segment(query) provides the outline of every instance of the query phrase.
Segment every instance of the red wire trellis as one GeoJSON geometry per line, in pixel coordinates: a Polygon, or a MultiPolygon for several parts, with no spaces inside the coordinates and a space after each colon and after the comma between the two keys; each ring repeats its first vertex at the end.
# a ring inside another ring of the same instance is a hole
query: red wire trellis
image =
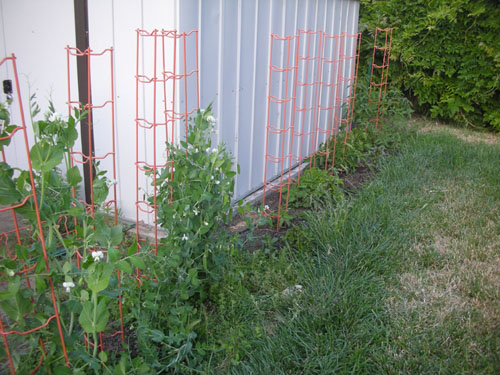
{"type": "MultiPolygon", "coordinates": [[[[354,111],[358,72],[361,43],[361,33],[354,34],[342,33],[342,40],[344,44],[354,46],[354,53],[349,55],[344,54],[344,48],[341,48],[341,57],[340,59],[349,63],[352,59],[351,68],[352,70],[350,75],[346,77],[341,74],[339,77],[340,82],[348,84],[345,89],[349,90],[349,94],[339,96],[338,99],[341,104],[337,107],[342,111],[344,110],[344,105],[347,104],[346,106],[345,119],[341,113],[340,115],[339,122],[340,124],[344,123],[344,143],[343,147],[344,155],[347,141],[351,132],[354,111]],[[344,40],[348,38],[354,39],[350,42],[348,39],[347,44],[344,40]]],[[[333,169],[335,159],[333,159],[332,167],[333,169]]]]}
{"type": "Polygon", "coordinates": [[[310,151],[316,149],[316,132],[319,88],[320,84],[320,80],[318,72],[321,68],[323,39],[323,31],[299,30],[299,39],[303,40],[301,46],[305,51],[301,55],[299,51],[298,62],[298,75],[301,75],[297,79],[297,95],[303,100],[297,101],[298,105],[294,109],[297,113],[297,124],[294,130],[295,143],[297,148],[294,158],[298,163],[298,168],[297,183],[300,183],[301,167],[303,160],[308,158],[310,151]]]}
{"type": "MultiPolygon", "coordinates": [[[[136,230],[137,252],[139,252],[146,239],[141,233],[141,218],[152,219],[153,225],[153,251],[156,256],[160,239],[160,235],[157,225],[157,172],[159,168],[169,167],[173,178],[173,162],[168,160],[166,144],[175,142],[183,135],[188,136],[188,117],[198,109],[200,104],[199,89],[198,42],[198,30],[193,30],[187,33],[179,33],[175,30],[155,30],[151,32],[137,29],[136,60],[136,206],[136,230]],[[140,184],[145,172],[150,172],[153,180],[151,193],[152,205],[146,197],[140,199],[140,190],[149,188],[140,184]],[[151,90],[152,97],[148,97],[148,102],[153,104],[150,112],[141,107],[140,93],[144,94],[147,89],[151,90]],[[145,51],[148,43],[152,43],[152,51],[145,52],[141,60],[141,51],[145,51]],[[194,63],[188,55],[194,48],[195,54],[194,63]],[[195,84],[195,102],[190,94],[195,84]],[[149,58],[154,60],[148,64],[144,61],[149,58]],[[170,50],[173,54],[171,58],[167,57],[170,50]],[[194,47],[188,47],[188,43],[194,43],[194,47]],[[164,131],[158,131],[159,127],[164,127],[164,131]],[[144,139],[144,143],[139,142],[139,138],[144,139]],[[148,75],[147,69],[152,70],[148,75]]],[[[141,284],[141,278],[145,278],[137,268],[136,275],[137,281],[141,284]]]]}
{"type": "Polygon", "coordinates": [[[315,166],[317,156],[324,156],[324,169],[334,168],[338,132],[344,131],[344,148],[351,130],[357,82],[361,34],[349,34],[344,32],[339,35],[331,35],[320,31],[300,30],[296,36],[280,37],[272,33],[270,48],[269,84],[266,133],[264,182],[262,203],[264,208],[263,214],[277,220],[278,231],[282,214],[283,190],[286,186],[285,210],[288,210],[289,187],[292,182],[291,178],[292,162],[299,163],[297,183],[300,183],[300,167],[304,159],[311,157],[310,167],[315,166]],[[270,190],[279,194],[277,207],[269,208],[266,204],[266,193],[270,190]],[[275,41],[281,42],[286,45],[281,47],[281,66],[275,63],[275,41]],[[308,145],[308,150],[304,150],[304,139],[308,145]],[[324,150],[318,146],[324,141],[324,150]],[[268,165],[274,166],[274,174],[268,165]],[[274,95],[274,91],[278,91],[280,96],[274,95]],[[274,143],[269,139],[276,138],[274,143]],[[291,108],[286,107],[290,102],[291,108]]]}
{"type": "MultiPolygon", "coordinates": [[[[268,105],[266,125],[265,160],[263,195],[263,214],[277,220],[277,230],[279,230],[280,223],[283,189],[285,185],[289,186],[291,182],[290,176],[293,157],[293,140],[295,121],[296,96],[298,63],[299,37],[295,36],[282,37],[272,34],[270,45],[270,61],[269,74],[268,105]],[[273,46],[275,42],[282,42],[281,50],[287,50],[282,55],[281,61],[285,56],[286,62],[283,67],[273,64],[273,46]],[[279,192],[277,214],[273,214],[270,208],[266,206],[266,190],[279,192]],[[279,170],[279,178],[274,181],[267,180],[269,163],[279,170]],[[277,151],[278,155],[272,154],[269,149],[270,137],[278,144],[277,151]],[[284,86],[277,85],[280,96],[272,95],[273,79],[275,75],[274,82],[284,82],[284,86]],[[288,139],[289,147],[287,151],[285,143],[288,139]],[[275,111],[271,120],[271,110],[275,111]],[[288,179],[284,176],[288,169],[288,179]],[[292,112],[290,118],[286,117],[292,112]],[[293,54],[295,58],[291,62],[293,54]],[[287,108],[290,103],[291,108],[287,108]]],[[[289,188],[285,200],[285,206],[288,210],[289,188]]]]}
{"type": "MultiPolygon", "coordinates": [[[[81,137],[87,137],[88,149],[83,152],[71,150],[71,168],[76,164],[88,166],[89,173],[90,195],[90,203],[82,202],[87,208],[87,213],[94,217],[97,206],[94,202],[94,172],[95,162],[110,159],[112,168],[111,175],[113,181],[111,195],[111,199],[103,203],[104,207],[112,208],[114,224],[118,225],[117,192],[117,183],[115,128],[114,81],[114,73],[113,68],[114,64],[114,60],[113,48],[109,48],[99,52],[94,52],[89,48],[82,52],[77,48],[67,46],[67,78],[68,112],[70,116],[74,108],[82,109],[87,111],[88,130],[87,134],[81,134],[81,137]],[[91,62],[96,58],[102,57],[103,59],[109,56],[109,99],[104,100],[101,104],[95,104],[91,102],[92,92],[92,75],[91,62]],[[87,79],[86,86],[88,102],[84,103],[71,99],[71,80],[70,61],[71,57],[82,57],[87,59],[87,79]],[[95,111],[104,110],[109,109],[109,120],[105,123],[109,124],[109,136],[108,140],[111,139],[111,150],[103,151],[102,155],[95,155],[93,143],[94,139],[93,134],[95,111]]],[[[99,349],[104,350],[103,338],[116,336],[117,334],[121,334],[121,341],[125,343],[124,334],[124,327],[122,307],[122,296],[121,293],[118,297],[120,321],[120,330],[111,334],[107,334],[99,333],[99,349]]],[[[77,265],[79,269],[82,256],[77,250],[77,265]]],[[[117,269],[118,288],[121,288],[121,274],[117,269]]],[[[90,343],[86,335],[84,335],[85,344],[95,345],[95,343],[90,343]]],[[[77,193],[73,191],[74,196],[77,193]]],[[[96,249],[87,249],[93,251],[96,249]]]]}
{"type": "MultiPolygon", "coordinates": [[[[1,60],[0,65],[11,63],[15,84],[16,96],[21,124],[8,136],[0,138],[0,140],[4,140],[11,139],[13,142],[15,134],[22,134],[24,143],[23,146],[25,149],[31,188],[31,194],[24,198],[21,203],[0,209],[0,212],[11,210],[15,229],[9,233],[4,233],[0,234],[0,238],[4,238],[5,243],[7,244],[9,234],[15,233],[17,244],[21,244],[20,233],[24,228],[19,227],[19,224],[15,215],[15,209],[21,207],[31,199],[35,210],[37,225],[39,233],[39,240],[41,245],[46,272],[50,275],[50,269],[43,230],[38,203],[33,173],[30,156],[30,152],[20,90],[15,57],[14,54],[1,60]]],[[[48,326],[53,319],[56,319],[57,329],[66,365],[69,367],[69,362],[65,342],[61,325],[58,307],[55,295],[53,282],[50,276],[46,276],[49,284],[50,292],[54,314],[51,316],[41,325],[24,332],[15,330],[6,331],[7,328],[0,315],[0,335],[2,336],[9,367],[11,374],[15,374],[15,369],[9,344],[7,337],[10,335],[19,335],[24,336],[42,329],[48,326]]],[[[40,338],[40,345],[43,352],[40,356],[39,363],[31,373],[36,372],[40,367],[46,353],[43,340],[40,338]]],[[[35,268],[33,267],[28,268],[23,264],[23,270],[17,274],[26,274],[35,268]]],[[[6,163],[6,156],[4,150],[2,150],[2,161],[6,163]]],[[[32,288],[28,276],[26,282],[28,288],[32,288]]],[[[12,259],[16,259],[15,255],[12,259]]]]}
{"type": "Polygon", "coordinates": [[[385,106],[383,95],[386,93],[388,84],[388,78],[390,58],[392,39],[392,33],[393,29],[391,28],[382,29],[377,27],[375,33],[370,78],[368,97],[368,101],[371,102],[372,88],[378,88],[378,93],[376,102],[377,106],[376,117],[370,121],[375,122],[375,129],[381,130],[382,126],[381,120],[383,119],[384,106],[385,106]],[[384,33],[384,45],[379,47],[377,44],[378,34],[379,32],[384,33]],[[381,66],[375,63],[376,58],[378,58],[376,51],[382,51],[382,61],[381,66]],[[378,83],[374,82],[376,74],[380,74],[380,78],[378,83]],[[382,113],[379,111],[382,107],[382,113]]]}

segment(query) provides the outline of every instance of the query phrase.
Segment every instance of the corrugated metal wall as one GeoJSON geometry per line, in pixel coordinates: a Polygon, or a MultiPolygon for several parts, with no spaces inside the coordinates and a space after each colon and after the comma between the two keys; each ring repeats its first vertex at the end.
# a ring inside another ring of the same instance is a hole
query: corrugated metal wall
{"type": "MultiPolygon", "coordinates": [[[[202,108],[213,102],[218,124],[217,140],[225,142],[232,150],[241,169],[237,182],[236,198],[240,198],[261,186],[264,176],[265,133],[269,71],[270,34],[295,35],[299,29],[322,30],[330,34],[355,33],[357,29],[359,0],[172,0],[110,1],[88,0],[89,13],[90,45],[94,51],[101,51],[112,46],[114,50],[115,100],[118,173],[118,198],[121,216],[135,220],[135,99],[136,29],[176,29],[181,32],[199,29],[200,100],[202,108]]],[[[53,0],[44,2],[0,0],[0,49],[4,55],[14,52],[18,58],[18,67],[23,83],[24,104],[26,109],[30,90],[38,89],[41,107],[46,108],[46,99],[52,97],[59,112],[66,112],[66,45],[75,46],[73,4],[66,0],[53,0]],[[55,14],[58,22],[51,22],[55,14]]],[[[92,95],[96,104],[104,98],[104,87],[109,81],[109,67],[96,61],[92,68],[92,95]]],[[[109,114],[96,111],[94,118],[96,147],[111,142],[107,130],[102,134],[99,129],[108,126],[109,114]]],[[[146,112],[151,105],[151,98],[147,92],[142,92],[139,99],[146,112]]],[[[71,61],[72,97],[76,97],[75,61],[71,61]]],[[[141,53],[142,65],[147,66],[153,58],[145,48],[141,53]]],[[[196,59],[195,49],[188,49],[189,59],[196,59]]],[[[178,95],[177,106],[183,106],[182,95],[178,95]]],[[[2,79],[9,77],[9,72],[1,71],[2,79]]],[[[195,92],[191,86],[188,92],[195,92]]]]}
{"type": "MultiPolygon", "coordinates": [[[[116,0],[110,1],[88,0],[90,47],[97,52],[112,46],[114,49],[115,100],[116,126],[118,189],[118,203],[121,217],[136,221],[136,172],[135,168],[136,130],[135,122],[136,112],[136,51],[137,29],[149,30],[174,29],[178,28],[177,21],[178,0],[151,0],[131,1],[116,0]]],[[[106,98],[102,96],[106,92],[104,86],[109,79],[109,68],[105,66],[99,69],[97,57],[93,66],[92,88],[93,102],[98,103],[106,98]]],[[[96,154],[100,145],[104,146],[111,141],[106,133],[98,130],[109,125],[109,115],[100,111],[95,111],[94,117],[96,146],[96,154]]],[[[154,60],[151,45],[143,45],[140,51],[140,74],[149,74],[154,60]]],[[[153,103],[153,93],[141,88],[138,98],[141,113],[151,114],[153,103]]],[[[143,132],[139,132],[141,148],[139,158],[143,160],[148,157],[148,150],[152,150],[143,132]]],[[[144,176],[140,176],[141,194],[151,194],[151,182],[144,176]]],[[[149,224],[153,224],[152,217],[143,216],[142,220],[149,224]]],[[[102,168],[109,170],[110,166],[103,163],[102,168]]],[[[167,51],[168,56],[173,56],[173,51],[167,51]]]]}
{"type": "Polygon", "coordinates": [[[240,198],[261,186],[264,176],[265,129],[266,122],[269,64],[270,33],[274,33],[283,36],[297,34],[299,29],[310,30],[321,30],[330,34],[339,34],[344,31],[350,33],[357,33],[359,4],[358,0],[181,0],[179,6],[179,30],[187,31],[195,28],[200,30],[200,95],[201,105],[206,106],[212,101],[218,122],[217,127],[217,138],[230,146],[242,171],[237,180],[236,197],[240,198]]]}
{"type": "MultiPolygon", "coordinates": [[[[53,0],[49,2],[34,2],[30,0],[0,0],[0,59],[15,53],[25,115],[29,120],[29,99],[31,94],[37,94],[36,99],[42,109],[47,109],[49,99],[55,104],[57,111],[66,114],[67,87],[66,66],[66,45],[75,45],[73,1],[63,0],[53,0]],[[54,22],[54,15],[57,15],[57,22],[54,22]]],[[[28,167],[25,158],[24,144],[20,145],[13,141],[11,146],[5,149],[7,160],[13,165],[23,168],[28,167]]],[[[0,80],[13,79],[13,72],[4,65],[0,70],[0,80]]],[[[12,122],[16,124],[20,124],[20,118],[15,110],[12,122]]],[[[76,63],[71,65],[75,72],[76,63]]],[[[30,135],[30,142],[33,143],[33,139],[30,135]]],[[[31,126],[28,122],[28,127],[31,131],[31,126]]]]}

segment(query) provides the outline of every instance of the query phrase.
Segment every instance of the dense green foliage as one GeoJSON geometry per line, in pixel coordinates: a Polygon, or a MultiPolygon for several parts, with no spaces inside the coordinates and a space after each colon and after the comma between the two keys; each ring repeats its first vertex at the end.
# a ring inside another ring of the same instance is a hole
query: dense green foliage
{"type": "Polygon", "coordinates": [[[368,64],[372,54],[372,45],[375,27],[394,27],[390,66],[390,81],[412,98],[420,112],[436,117],[477,126],[491,126],[500,132],[500,35],[498,31],[500,16],[500,8],[495,0],[478,0],[474,1],[462,0],[417,0],[413,1],[401,0],[361,0],[360,25],[364,40],[364,64],[368,64]]]}
{"type": "Polygon", "coordinates": [[[231,200],[233,193],[236,172],[232,170],[234,160],[223,143],[212,149],[211,136],[215,120],[209,107],[205,110],[198,110],[189,127],[189,135],[179,145],[167,143],[167,150],[170,163],[156,172],[147,172],[157,189],[156,197],[149,197],[150,203],[157,206],[158,224],[168,233],[161,241],[156,254],[142,250],[147,270],[147,276],[138,288],[134,280],[129,280],[127,299],[124,310],[128,320],[135,328],[137,342],[145,373],[188,372],[199,368],[211,348],[204,336],[205,332],[203,303],[209,298],[210,289],[214,287],[225,272],[229,254],[234,246],[235,240],[224,232],[223,223],[228,221],[232,214],[231,200]]]}
{"type": "MultiPolygon", "coordinates": [[[[0,305],[3,321],[13,330],[20,332],[34,330],[30,336],[9,334],[9,343],[14,367],[19,374],[29,373],[43,356],[38,373],[77,374],[100,371],[109,358],[105,352],[99,353],[97,344],[100,333],[109,333],[113,328],[113,306],[118,306],[118,274],[114,271],[132,272],[131,264],[140,267],[143,263],[134,253],[127,260],[121,259],[117,247],[123,240],[122,226],[110,224],[109,211],[105,204],[112,181],[106,178],[106,172],[98,170],[98,163],[94,164],[95,175],[93,181],[93,215],[89,214],[91,207],[85,205],[74,196],[73,189],[77,190],[82,179],[79,168],[71,165],[71,150],[78,138],[77,125],[85,114],[75,109],[74,116],[64,118],[56,113],[52,103],[43,119],[35,120],[41,111],[32,96],[30,111],[35,142],[30,151],[34,187],[36,191],[36,202],[29,172],[0,161],[0,205],[16,207],[15,212],[23,216],[26,227],[22,234],[31,233],[31,238],[25,238],[14,245],[12,237],[1,243],[0,250],[0,283],[5,286],[0,293],[0,305]],[[54,317],[54,300],[57,304],[60,324],[68,359],[74,367],[70,370],[64,367],[63,347],[55,322],[42,326],[54,317]],[[26,272],[26,265],[32,266],[31,272],[26,272]],[[84,335],[91,344],[85,345],[84,335]],[[80,257],[79,268],[75,260],[80,257]]],[[[4,137],[22,129],[10,123],[10,108],[8,103],[0,103],[0,134],[4,137]]],[[[7,352],[1,347],[0,354],[1,363],[7,364],[7,352]]],[[[5,139],[0,147],[8,147],[10,139],[5,139]]]]}

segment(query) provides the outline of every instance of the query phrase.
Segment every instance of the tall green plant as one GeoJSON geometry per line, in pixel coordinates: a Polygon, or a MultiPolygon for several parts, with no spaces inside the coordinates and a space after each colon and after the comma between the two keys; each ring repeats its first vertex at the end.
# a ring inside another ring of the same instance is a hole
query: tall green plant
{"type": "MultiPolygon", "coordinates": [[[[36,119],[41,110],[31,97],[31,115],[35,142],[30,151],[39,217],[37,215],[29,171],[12,167],[4,162],[0,162],[0,205],[21,205],[15,211],[26,219],[33,241],[26,240],[15,246],[15,260],[5,247],[0,247],[0,281],[8,287],[0,292],[0,305],[11,328],[21,332],[32,330],[46,323],[55,313],[52,298],[55,298],[66,349],[72,368],[64,370],[65,359],[55,320],[42,329],[36,330],[28,336],[9,335],[9,342],[15,348],[22,342],[29,343],[27,352],[12,351],[14,365],[19,373],[27,373],[37,365],[38,357],[43,356],[40,370],[49,373],[88,373],[89,369],[99,374],[108,358],[105,352],[99,352],[98,345],[85,345],[84,334],[94,343],[99,343],[98,334],[109,328],[111,302],[118,304],[118,293],[114,292],[118,282],[115,270],[132,271],[129,261],[121,258],[117,246],[122,242],[122,226],[109,226],[106,222],[105,215],[97,209],[107,197],[108,189],[104,171],[96,173],[94,186],[102,186],[94,195],[96,213],[92,216],[87,214],[86,208],[73,194],[82,179],[76,166],[71,167],[70,152],[78,136],[76,126],[84,115],[77,110],[67,119],[56,113],[51,103],[48,111],[42,119],[36,119]],[[34,266],[33,272],[24,272],[25,265],[34,266]],[[65,222],[73,224],[71,231],[67,231],[65,222]],[[44,260],[43,247],[46,251],[49,268],[44,260]],[[76,267],[76,257],[80,257],[81,268],[76,267]],[[39,220],[43,223],[40,231],[39,220]]],[[[14,129],[11,125],[8,104],[0,105],[3,134],[11,134],[14,129]]]]}
{"type": "Polygon", "coordinates": [[[148,275],[141,288],[131,288],[130,301],[144,301],[140,304],[128,304],[136,330],[141,357],[156,371],[186,371],[198,368],[206,348],[199,339],[203,332],[202,302],[207,298],[211,286],[220,280],[224,266],[228,261],[228,253],[234,246],[234,240],[225,233],[222,224],[230,220],[232,213],[231,200],[233,195],[236,172],[232,170],[234,161],[223,144],[212,146],[211,136],[215,120],[209,107],[205,110],[199,110],[191,121],[186,139],[178,144],[167,144],[168,166],[155,173],[151,170],[148,174],[157,186],[156,199],[152,197],[148,200],[157,207],[157,222],[168,234],[158,247],[156,255],[150,253],[145,256],[148,275]]]}

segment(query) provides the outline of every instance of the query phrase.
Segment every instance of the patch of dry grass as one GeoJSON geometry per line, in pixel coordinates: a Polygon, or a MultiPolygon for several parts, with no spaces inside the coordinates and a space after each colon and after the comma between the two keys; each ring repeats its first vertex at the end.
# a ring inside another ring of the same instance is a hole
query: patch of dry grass
{"type": "Polygon", "coordinates": [[[387,302],[387,307],[399,331],[394,357],[406,358],[407,373],[453,373],[452,368],[459,369],[457,373],[494,373],[500,370],[500,363],[494,363],[500,356],[500,188],[496,195],[493,176],[484,172],[485,163],[495,163],[495,152],[500,156],[500,137],[491,134],[475,132],[469,130],[426,124],[417,130],[422,138],[444,137],[448,139],[448,145],[443,147],[446,152],[436,153],[436,158],[455,158],[453,163],[434,160],[427,163],[436,166],[431,186],[423,186],[423,194],[429,198],[414,223],[419,233],[418,239],[407,253],[405,271],[398,276],[398,283],[390,287],[392,296],[387,302]],[[415,351],[430,350],[428,357],[419,357],[415,351]],[[483,147],[490,148],[489,160],[480,160],[485,154],[483,147]],[[453,359],[457,361],[463,360],[463,368],[453,362],[444,364],[453,359]],[[436,367],[440,356],[443,360],[443,367],[436,367]],[[447,168],[445,162],[453,166],[447,168]]]}
{"type": "Polygon", "coordinates": [[[442,132],[444,128],[448,134],[455,136],[455,137],[468,143],[482,143],[490,145],[500,144],[500,136],[486,131],[475,130],[466,128],[457,128],[449,126],[444,127],[442,124],[435,122],[424,122],[421,120],[417,120],[412,123],[418,126],[418,133],[425,134],[431,133],[442,132]]]}

